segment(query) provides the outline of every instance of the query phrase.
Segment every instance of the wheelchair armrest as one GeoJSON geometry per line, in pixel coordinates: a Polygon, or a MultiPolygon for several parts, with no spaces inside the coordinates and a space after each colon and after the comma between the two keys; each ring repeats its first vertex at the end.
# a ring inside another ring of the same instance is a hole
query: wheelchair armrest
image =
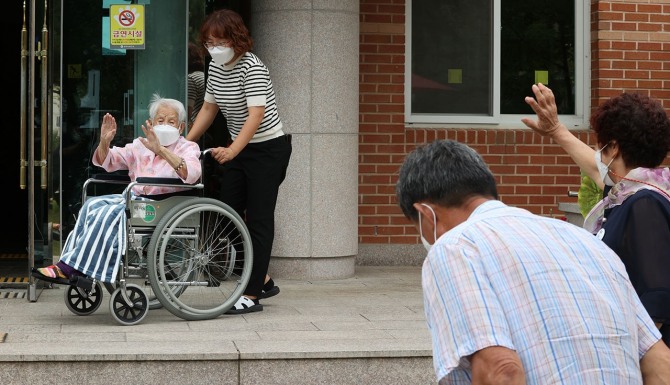
{"type": "MultiPolygon", "coordinates": [[[[133,182],[131,182],[125,192],[126,206],[127,213],[131,206],[130,202],[132,197],[131,190],[135,185],[155,186],[176,187],[182,187],[186,189],[192,189],[193,192],[197,189],[203,190],[204,186],[202,183],[191,184],[185,183],[179,178],[139,177],[133,182]]],[[[165,194],[160,194],[160,196],[176,194],[174,193],[167,193],[165,194]]],[[[152,199],[156,199],[157,195],[154,195],[152,199]]],[[[175,192],[178,195],[182,192],[175,192]]],[[[148,197],[150,196],[142,195],[148,197]]]]}
{"type": "Polygon", "coordinates": [[[100,173],[102,174],[95,174],[91,177],[85,181],[82,187],[82,202],[84,202],[88,195],[89,187],[98,184],[125,185],[131,184],[130,176],[122,174],[100,173]]]}
{"type": "Polygon", "coordinates": [[[102,181],[107,181],[130,182],[130,178],[128,175],[110,174],[95,174],[93,175],[92,175],[91,179],[102,181]]]}
{"type": "Polygon", "coordinates": [[[176,185],[183,185],[190,186],[182,181],[181,179],[177,178],[170,178],[150,177],[138,177],[135,182],[142,184],[152,184],[159,185],[165,184],[176,185]]]}

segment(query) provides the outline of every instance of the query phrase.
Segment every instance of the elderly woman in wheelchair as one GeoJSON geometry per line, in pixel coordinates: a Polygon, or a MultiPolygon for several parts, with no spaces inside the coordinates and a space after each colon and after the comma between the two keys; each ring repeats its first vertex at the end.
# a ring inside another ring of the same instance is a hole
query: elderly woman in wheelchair
{"type": "MultiPolygon", "coordinates": [[[[149,109],[151,119],[141,127],[146,137],[140,137],[122,147],[110,147],[111,142],[116,134],[117,128],[114,117],[108,113],[103,118],[99,145],[93,155],[93,163],[109,172],[126,169],[131,180],[135,180],[139,177],[162,177],[171,178],[178,177],[184,182],[190,184],[198,182],[201,174],[200,151],[198,144],[187,140],[181,135],[184,128],[186,113],[182,103],[174,99],[161,98],[158,94],[154,94],[149,109]]],[[[35,269],[33,275],[43,280],[58,283],[68,283],[68,277],[82,273],[104,282],[110,281],[115,275],[118,262],[123,251],[116,239],[119,233],[111,230],[121,227],[124,207],[124,201],[121,195],[95,198],[85,202],[74,229],[67,239],[62,256],[57,264],[42,268],[35,269]],[[100,261],[110,246],[116,250],[113,257],[100,261]],[[97,233],[94,236],[82,231],[97,233]]],[[[149,196],[174,192],[180,189],[172,187],[159,187],[135,186],[133,193],[138,196],[149,196]]]]}
{"type": "Polygon", "coordinates": [[[76,315],[88,315],[100,305],[101,293],[98,282],[102,282],[112,294],[110,309],[116,320],[125,325],[135,324],[143,319],[149,309],[164,306],[175,315],[185,319],[209,319],[224,313],[243,293],[239,283],[248,281],[251,265],[251,250],[248,232],[242,219],[230,208],[217,200],[200,197],[186,197],[168,204],[171,196],[201,189],[202,154],[197,143],[187,140],[181,135],[185,127],[186,111],[181,102],[154,94],[149,106],[150,118],[141,128],[145,134],[122,147],[110,146],[117,129],[114,117],[107,113],[103,118],[99,145],[93,155],[92,163],[108,172],[127,170],[130,181],[123,193],[86,198],[87,182],[82,193],[84,202],[74,228],[67,238],[59,262],[51,266],[33,269],[32,276],[47,282],[69,285],[65,302],[76,315]],[[151,295],[147,296],[143,288],[126,282],[130,268],[141,266],[143,282],[149,281],[151,295]],[[151,216],[162,206],[170,209],[163,209],[158,225],[145,225],[148,206],[151,216]],[[222,285],[221,281],[233,275],[240,278],[233,286],[222,285]],[[209,301],[203,300],[204,288],[211,288],[209,301]],[[187,287],[195,287],[193,296],[183,295],[187,287]],[[167,203],[163,205],[141,203],[156,200],[167,203]],[[145,218],[134,218],[139,210],[145,218]],[[148,242],[150,254],[143,253],[148,242]],[[131,254],[143,254],[131,260],[131,254]],[[148,238],[149,242],[133,241],[148,238]]]}

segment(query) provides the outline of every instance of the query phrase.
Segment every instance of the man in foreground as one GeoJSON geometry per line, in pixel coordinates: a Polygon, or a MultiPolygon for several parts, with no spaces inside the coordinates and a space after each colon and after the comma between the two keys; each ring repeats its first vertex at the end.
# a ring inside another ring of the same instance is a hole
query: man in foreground
{"type": "Polygon", "coordinates": [[[535,215],[523,209],[510,207],[499,201],[494,177],[482,159],[473,149],[454,141],[442,140],[418,148],[408,155],[401,168],[397,185],[397,198],[404,215],[416,225],[423,243],[429,250],[422,272],[425,312],[433,343],[434,367],[440,384],[636,384],[670,384],[670,350],[660,339],[660,334],[641,303],[618,256],[588,231],[563,221],[535,215]]]}

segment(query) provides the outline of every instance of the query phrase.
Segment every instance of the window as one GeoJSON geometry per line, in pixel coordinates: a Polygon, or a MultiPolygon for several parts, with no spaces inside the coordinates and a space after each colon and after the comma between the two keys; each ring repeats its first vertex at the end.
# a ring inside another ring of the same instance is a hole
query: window
{"type": "Polygon", "coordinates": [[[534,114],[524,101],[524,97],[532,95],[531,84],[541,82],[547,85],[554,91],[562,121],[568,125],[581,126],[585,124],[584,111],[588,111],[589,73],[588,50],[589,37],[588,30],[589,1],[576,0],[407,0],[406,99],[406,121],[410,123],[502,124],[522,127],[520,117],[534,114]]]}

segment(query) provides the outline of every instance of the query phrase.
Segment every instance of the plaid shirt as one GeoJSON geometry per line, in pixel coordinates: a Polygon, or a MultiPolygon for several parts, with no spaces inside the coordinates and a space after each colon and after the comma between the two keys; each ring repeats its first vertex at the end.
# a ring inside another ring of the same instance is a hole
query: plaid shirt
{"type": "Polygon", "coordinates": [[[660,334],[639,301],[621,261],[605,244],[583,229],[563,221],[534,215],[525,210],[509,207],[499,201],[489,201],[477,207],[468,220],[444,234],[432,248],[424,262],[422,276],[426,317],[433,341],[434,365],[440,384],[470,384],[472,376],[469,356],[481,349],[492,346],[502,346],[516,351],[525,369],[528,384],[626,384],[641,383],[639,360],[646,351],[660,339],[660,334]]]}

